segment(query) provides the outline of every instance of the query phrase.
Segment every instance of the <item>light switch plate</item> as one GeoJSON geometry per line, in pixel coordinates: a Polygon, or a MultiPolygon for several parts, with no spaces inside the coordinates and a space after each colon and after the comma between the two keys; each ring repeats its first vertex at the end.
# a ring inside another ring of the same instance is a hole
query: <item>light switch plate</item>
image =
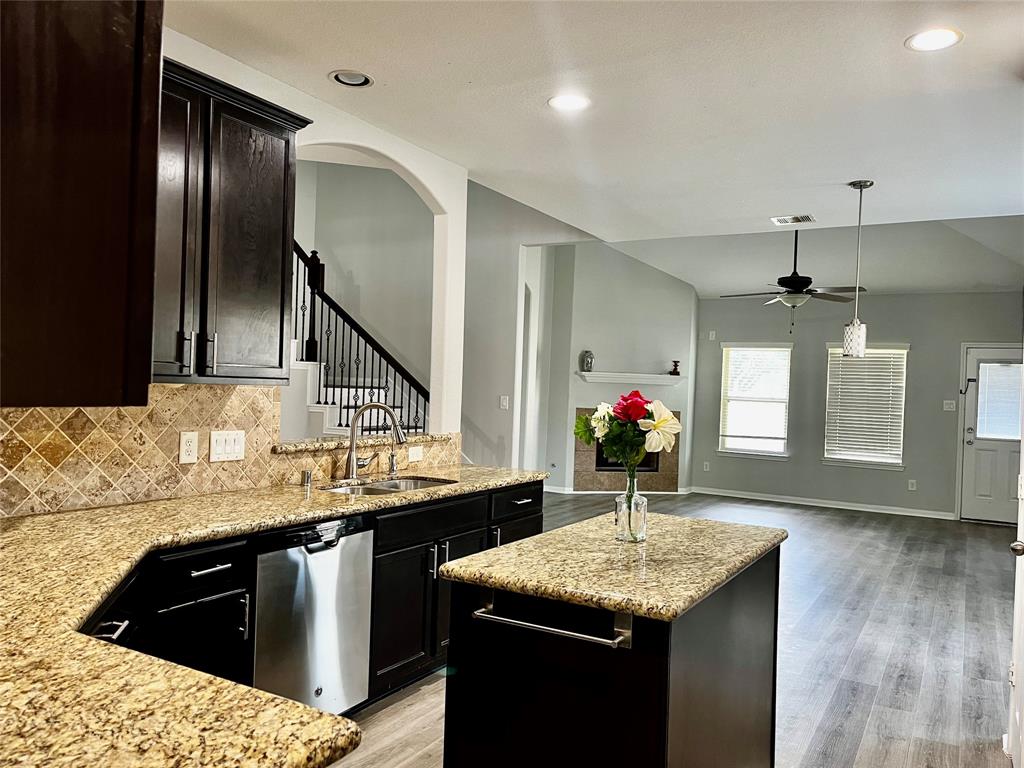
{"type": "Polygon", "coordinates": [[[410,446],[408,449],[408,461],[411,463],[421,461],[424,455],[424,450],[423,446],[410,446]]]}
{"type": "Polygon", "coordinates": [[[716,331],[714,330],[710,330],[708,334],[708,338],[710,342],[716,340],[716,331]]]}
{"type": "Polygon", "coordinates": [[[245,451],[245,432],[241,430],[233,430],[229,431],[210,431],[210,462],[231,461],[236,461],[244,459],[245,451]]]}
{"type": "Polygon", "coordinates": [[[509,395],[499,395],[499,409],[504,410],[509,410],[510,406],[510,399],[509,395]]]}
{"type": "Polygon", "coordinates": [[[710,464],[708,461],[704,461],[706,462],[703,462],[703,471],[706,472],[710,471],[710,464]]]}
{"type": "Polygon", "coordinates": [[[956,400],[943,400],[943,411],[950,412],[954,412],[956,409],[956,400]]]}
{"type": "Polygon", "coordinates": [[[184,431],[179,433],[179,464],[189,464],[198,462],[198,432],[194,431],[184,431]]]}
{"type": "Polygon", "coordinates": [[[917,490],[917,481],[914,479],[908,479],[908,491],[912,491],[912,492],[917,490]]]}

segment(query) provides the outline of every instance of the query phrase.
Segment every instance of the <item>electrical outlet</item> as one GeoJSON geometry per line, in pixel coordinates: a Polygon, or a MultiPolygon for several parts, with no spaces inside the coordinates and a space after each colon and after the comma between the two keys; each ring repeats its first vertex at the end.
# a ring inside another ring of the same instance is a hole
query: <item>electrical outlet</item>
{"type": "Polygon", "coordinates": [[[708,338],[710,342],[716,340],[716,331],[714,330],[710,330],[708,334],[708,338]]]}
{"type": "Polygon", "coordinates": [[[510,395],[499,395],[499,409],[504,410],[509,410],[510,406],[510,395]]]}
{"type": "Polygon", "coordinates": [[[198,432],[192,431],[184,432],[179,432],[179,464],[191,464],[198,462],[198,432]]]}
{"type": "Polygon", "coordinates": [[[408,461],[411,463],[421,461],[424,456],[424,450],[423,446],[410,446],[408,449],[408,461]]]}
{"type": "Polygon", "coordinates": [[[955,412],[956,408],[956,400],[943,400],[943,411],[950,412],[955,412]]]}
{"type": "Polygon", "coordinates": [[[706,472],[710,471],[710,462],[706,461],[704,462],[703,463],[703,471],[706,472]]]}
{"type": "Polygon", "coordinates": [[[238,461],[244,459],[245,451],[245,433],[242,429],[233,431],[210,431],[210,462],[231,461],[238,461]]]}
{"type": "Polygon", "coordinates": [[[917,490],[917,483],[916,479],[908,479],[908,491],[913,492],[917,490]]]}

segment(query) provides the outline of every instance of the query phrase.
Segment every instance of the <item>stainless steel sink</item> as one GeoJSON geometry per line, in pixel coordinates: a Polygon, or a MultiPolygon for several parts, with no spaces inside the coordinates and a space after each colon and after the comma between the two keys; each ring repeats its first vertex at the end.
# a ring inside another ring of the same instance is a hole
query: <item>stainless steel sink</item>
{"type": "Polygon", "coordinates": [[[397,492],[398,489],[393,489],[365,485],[361,486],[346,486],[327,488],[322,489],[328,492],[351,495],[384,495],[397,492]]]}
{"type": "Polygon", "coordinates": [[[416,490],[454,483],[457,481],[445,479],[417,477],[413,478],[402,478],[380,481],[359,485],[350,485],[335,487],[322,488],[329,492],[352,495],[382,495],[406,491],[416,490]]]}
{"type": "Polygon", "coordinates": [[[456,481],[445,479],[416,477],[418,478],[402,478],[380,481],[369,484],[363,487],[386,490],[392,492],[416,490],[454,483],[456,481]]]}

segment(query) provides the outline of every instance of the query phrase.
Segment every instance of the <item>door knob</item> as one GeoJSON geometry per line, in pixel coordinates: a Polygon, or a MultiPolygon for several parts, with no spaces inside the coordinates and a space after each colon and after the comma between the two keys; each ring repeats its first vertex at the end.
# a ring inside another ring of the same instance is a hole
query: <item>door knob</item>
{"type": "Polygon", "coordinates": [[[1009,545],[1010,550],[1014,555],[1019,557],[1024,555],[1024,542],[1017,540],[1019,541],[1015,541],[1009,545]]]}
{"type": "Polygon", "coordinates": [[[967,439],[965,444],[969,446],[974,444],[974,440],[972,439],[967,439]]]}

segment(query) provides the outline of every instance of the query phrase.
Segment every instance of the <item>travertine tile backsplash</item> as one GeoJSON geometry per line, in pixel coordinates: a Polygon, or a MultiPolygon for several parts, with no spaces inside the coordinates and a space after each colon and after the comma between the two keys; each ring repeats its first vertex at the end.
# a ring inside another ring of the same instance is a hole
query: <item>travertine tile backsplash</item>
{"type": "MultiPolygon", "coordinates": [[[[344,460],[344,451],[271,454],[271,446],[279,440],[280,408],[279,391],[277,387],[182,384],[152,384],[148,406],[111,408],[0,408],[0,516],[24,515],[267,486],[298,481],[300,469],[311,469],[316,483],[329,479],[335,462],[344,460]],[[246,453],[243,461],[209,463],[209,430],[237,430],[246,431],[246,453]],[[199,462],[181,465],[177,461],[180,431],[199,431],[199,462]]],[[[459,463],[459,439],[454,434],[452,441],[424,445],[425,459],[414,466],[423,467],[459,463]]],[[[398,451],[399,466],[408,467],[407,451],[398,451]]],[[[365,471],[379,471],[387,467],[378,460],[365,471]]],[[[370,447],[359,454],[373,453],[370,447]]]]}

